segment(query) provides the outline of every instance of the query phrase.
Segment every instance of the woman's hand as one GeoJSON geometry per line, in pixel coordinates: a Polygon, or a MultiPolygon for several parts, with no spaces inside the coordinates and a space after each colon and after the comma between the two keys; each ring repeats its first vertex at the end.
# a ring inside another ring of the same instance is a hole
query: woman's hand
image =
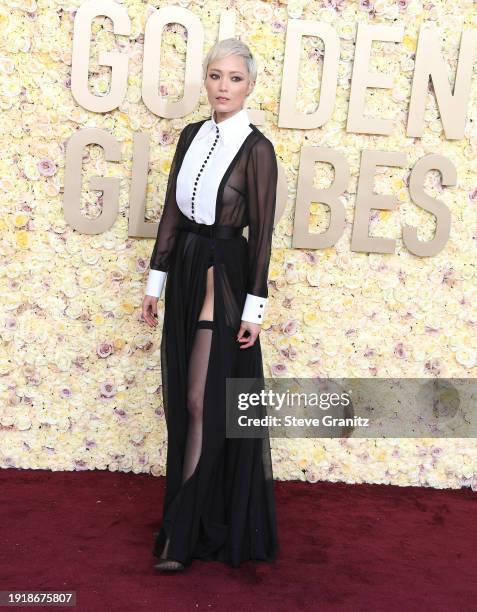
{"type": "Polygon", "coordinates": [[[147,324],[151,327],[156,327],[158,323],[157,318],[157,308],[158,298],[153,296],[145,295],[143,301],[142,310],[142,314],[143,318],[147,324]]]}
{"type": "Polygon", "coordinates": [[[244,321],[242,320],[240,328],[237,336],[237,340],[241,343],[240,349],[244,349],[253,346],[261,330],[261,326],[260,324],[244,321]],[[250,335],[248,337],[244,337],[244,333],[248,331],[250,335]]]}

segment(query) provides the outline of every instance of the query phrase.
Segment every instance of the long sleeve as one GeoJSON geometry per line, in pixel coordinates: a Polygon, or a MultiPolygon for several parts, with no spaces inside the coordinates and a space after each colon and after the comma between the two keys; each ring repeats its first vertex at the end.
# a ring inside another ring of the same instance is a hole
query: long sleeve
{"type": "Polygon", "coordinates": [[[186,130],[188,126],[186,125],[181,132],[172,161],[168,179],[163,211],[158,227],[156,239],[150,260],[150,270],[145,294],[160,298],[169,267],[169,259],[175,244],[178,230],[181,213],[176,200],[176,188],[178,169],[178,162],[182,157],[186,130]]]}
{"type": "Polygon", "coordinates": [[[264,314],[268,296],[268,289],[267,285],[269,264],[271,253],[274,218],[275,217],[278,168],[274,146],[268,138],[262,138],[252,148],[247,165],[247,192],[249,212],[249,229],[248,242],[249,264],[247,294],[242,316],[242,320],[261,324],[264,319],[264,314]]]}

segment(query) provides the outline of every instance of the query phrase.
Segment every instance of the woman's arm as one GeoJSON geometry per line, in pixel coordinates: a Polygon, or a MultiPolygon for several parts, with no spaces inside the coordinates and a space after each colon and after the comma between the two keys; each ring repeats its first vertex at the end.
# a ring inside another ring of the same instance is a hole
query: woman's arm
{"type": "Polygon", "coordinates": [[[260,324],[263,322],[268,295],[267,283],[275,216],[278,169],[275,151],[272,142],[267,138],[262,138],[252,147],[246,170],[247,178],[249,217],[249,227],[248,242],[249,264],[247,294],[241,320],[260,324]]]}
{"type": "Polygon", "coordinates": [[[185,136],[187,124],[181,132],[179,138],[170,168],[167,185],[163,212],[158,227],[157,235],[150,261],[150,269],[148,281],[145,294],[160,298],[169,267],[169,259],[176,241],[181,213],[176,200],[176,188],[178,169],[178,162],[182,157],[185,136]]]}

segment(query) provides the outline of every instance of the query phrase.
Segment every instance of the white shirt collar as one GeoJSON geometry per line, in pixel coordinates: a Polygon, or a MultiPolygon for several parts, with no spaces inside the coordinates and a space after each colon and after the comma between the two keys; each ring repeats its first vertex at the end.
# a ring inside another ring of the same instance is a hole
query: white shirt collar
{"type": "Polygon", "coordinates": [[[214,111],[209,119],[204,124],[200,136],[197,134],[200,139],[211,130],[216,131],[216,127],[218,127],[220,136],[224,143],[224,144],[228,145],[232,144],[244,134],[248,130],[250,121],[246,107],[242,109],[230,117],[217,123],[214,118],[214,111]]]}

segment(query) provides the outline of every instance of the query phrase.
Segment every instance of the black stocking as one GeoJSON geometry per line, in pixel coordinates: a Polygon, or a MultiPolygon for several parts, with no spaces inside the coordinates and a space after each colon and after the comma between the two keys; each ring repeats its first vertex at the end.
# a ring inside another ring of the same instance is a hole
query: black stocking
{"type": "Polygon", "coordinates": [[[187,406],[188,410],[188,428],[186,446],[183,467],[182,483],[189,479],[194,472],[200,457],[202,444],[203,416],[203,403],[211,346],[213,327],[213,321],[207,320],[198,320],[189,363],[188,372],[187,406]]]}

